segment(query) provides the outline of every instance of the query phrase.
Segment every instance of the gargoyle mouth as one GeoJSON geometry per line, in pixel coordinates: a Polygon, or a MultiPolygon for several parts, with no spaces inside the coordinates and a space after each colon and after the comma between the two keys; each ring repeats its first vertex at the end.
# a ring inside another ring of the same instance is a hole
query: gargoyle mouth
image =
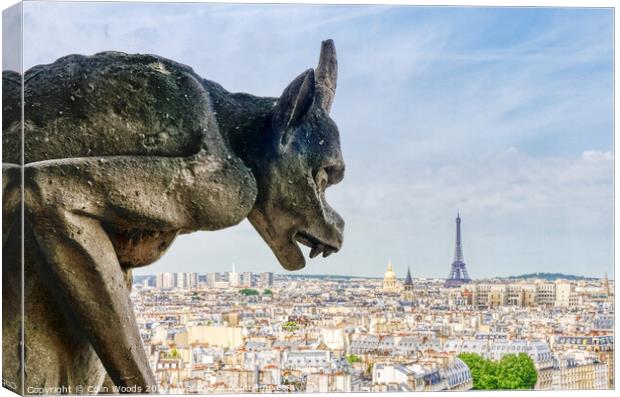
{"type": "Polygon", "coordinates": [[[333,253],[338,252],[339,248],[332,245],[323,241],[316,237],[309,234],[309,233],[302,231],[297,231],[294,237],[295,240],[304,245],[311,248],[311,251],[309,255],[310,259],[318,256],[322,251],[323,257],[327,257],[333,253]]]}

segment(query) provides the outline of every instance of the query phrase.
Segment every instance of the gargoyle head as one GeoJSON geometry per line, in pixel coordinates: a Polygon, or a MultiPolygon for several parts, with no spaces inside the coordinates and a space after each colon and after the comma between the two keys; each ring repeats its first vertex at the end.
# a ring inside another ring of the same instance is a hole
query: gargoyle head
{"type": "Polygon", "coordinates": [[[343,240],[344,221],[338,213],[330,207],[325,198],[325,190],[331,185],[338,183],[343,179],[345,167],[341,152],[338,128],[329,115],[335,92],[337,77],[337,60],[333,40],[323,41],[318,67],[314,69],[308,69],[292,81],[279,98],[272,114],[269,139],[261,166],[254,169],[258,187],[257,202],[248,217],[252,224],[270,247],[283,267],[290,271],[305,267],[305,260],[297,242],[311,247],[310,258],[322,253],[325,257],[341,248],[343,240]]]}

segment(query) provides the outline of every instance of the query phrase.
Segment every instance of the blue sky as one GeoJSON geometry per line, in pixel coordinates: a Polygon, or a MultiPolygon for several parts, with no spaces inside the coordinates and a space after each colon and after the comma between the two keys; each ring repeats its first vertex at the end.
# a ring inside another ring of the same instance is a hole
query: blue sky
{"type": "MultiPolygon", "coordinates": [[[[463,220],[464,256],[473,278],[545,271],[602,276],[604,272],[613,273],[612,231],[613,133],[613,15],[611,9],[333,6],[80,3],[29,3],[25,4],[24,64],[26,68],[72,53],[90,54],[105,50],[158,54],[192,66],[201,76],[218,82],[229,90],[276,97],[299,72],[316,65],[321,39],[334,38],[339,56],[339,82],[332,115],[339,126],[347,171],[344,181],[327,192],[328,201],[346,218],[345,246],[337,255],[309,260],[303,272],[381,276],[389,258],[403,277],[409,265],[415,277],[446,277],[453,255],[455,211],[459,208],[463,220]]],[[[271,252],[246,221],[233,229],[180,237],[161,261],[137,272],[141,274],[163,271],[225,271],[235,262],[238,270],[282,272],[271,252]]]]}

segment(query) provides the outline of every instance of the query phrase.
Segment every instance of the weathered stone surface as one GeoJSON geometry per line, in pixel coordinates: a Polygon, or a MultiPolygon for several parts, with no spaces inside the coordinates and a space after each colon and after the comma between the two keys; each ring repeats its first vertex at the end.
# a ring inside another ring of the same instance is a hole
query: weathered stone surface
{"type": "MultiPolygon", "coordinates": [[[[117,386],[139,387],[141,392],[153,391],[154,379],[144,354],[129,297],[131,268],[152,264],[165,252],[178,234],[201,230],[216,230],[235,225],[247,217],[287,270],[301,269],[306,263],[297,242],[312,247],[311,257],[340,250],[345,222],[325,201],[325,188],[343,179],[344,168],[337,127],[328,115],[336,88],[337,61],[332,40],[322,44],[319,66],[301,73],[278,98],[263,98],[241,93],[229,93],[218,84],[199,77],[191,68],[157,56],[108,52],[91,56],[69,55],[51,64],[37,66],[24,73],[24,116],[25,298],[25,385],[32,387],[101,385],[106,373],[117,386]]],[[[19,74],[3,72],[3,145],[3,214],[15,214],[19,206],[20,137],[19,74]]],[[[20,300],[19,260],[5,254],[18,252],[20,227],[3,222],[4,268],[3,302],[20,300]]],[[[19,322],[3,321],[3,377],[19,382],[20,361],[16,345],[21,331],[19,322]]]]}

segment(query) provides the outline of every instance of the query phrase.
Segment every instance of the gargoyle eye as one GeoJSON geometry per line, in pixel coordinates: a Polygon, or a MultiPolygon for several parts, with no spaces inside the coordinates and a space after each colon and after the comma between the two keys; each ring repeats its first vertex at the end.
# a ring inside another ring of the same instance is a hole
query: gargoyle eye
{"type": "Polygon", "coordinates": [[[328,186],[336,184],[340,182],[341,182],[344,177],[344,166],[342,165],[334,165],[332,166],[326,167],[324,168],[328,176],[328,186]]]}

